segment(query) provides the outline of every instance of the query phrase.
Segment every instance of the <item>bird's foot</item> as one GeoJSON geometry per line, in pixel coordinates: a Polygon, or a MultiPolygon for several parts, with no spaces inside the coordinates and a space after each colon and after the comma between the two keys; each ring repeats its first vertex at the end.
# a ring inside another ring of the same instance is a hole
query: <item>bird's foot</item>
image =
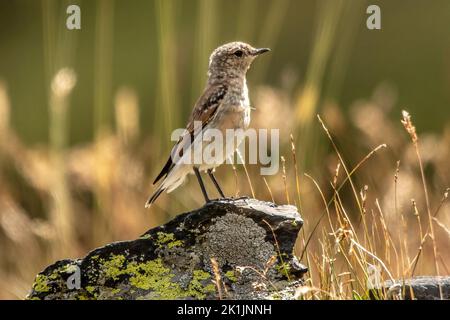
{"type": "Polygon", "coordinates": [[[232,196],[228,197],[223,197],[212,199],[210,199],[206,200],[205,204],[207,204],[212,202],[221,201],[230,201],[247,200],[251,198],[247,196],[234,197],[232,196]]]}
{"type": "Polygon", "coordinates": [[[238,197],[234,198],[236,197],[231,197],[232,200],[246,200],[251,198],[247,196],[239,196],[241,197],[238,197]]]}
{"type": "Polygon", "coordinates": [[[246,200],[251,199],[247,196],[242,196],[236,197],[233,196],[229,197],[225,197],[217,200],[224,200],[233,201],[231,202],[242,200],[246,200]]]}

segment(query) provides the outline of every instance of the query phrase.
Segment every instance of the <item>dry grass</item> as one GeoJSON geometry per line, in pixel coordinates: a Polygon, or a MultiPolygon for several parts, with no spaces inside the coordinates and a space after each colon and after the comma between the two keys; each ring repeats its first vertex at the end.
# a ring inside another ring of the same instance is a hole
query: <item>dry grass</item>
{"type": "MultiPolygon", "coordinates": [[[[366,128],[366,119],[357,114],[352,120],[339,124],[339,134],[333,135],[334,120],[343,116],[327,117],[329,107],[324,105],[323,116],[312,127],[322,128],[322,144],[330,143],[309,173],[296,156],[304,151],[288,133],[282,134],[282,165],[278,175],[261,177],[257,166],[220,167],[218,173],[227,194],[254,194],[258,198],[276,202],[296,204],[306,222],[296,247],[298,255],[309,268],[305,287],[299,288],[298,297],[302,299],[363,299],[368,297],[368,280],[375,270],[380,270],[381,280],[406,278],[417,275],[449,273],[449,211],[447,182],[450,176],[447,163],[450,155],[449,131],[440,136],[427,134],[419,137],[408,114],[401,120],[408,134],[404,133],[400,122],[383,118],[366,128]],[[388,141],[396,142],[393,148],[388,141]],[[375,146],[364,152],[367,146],[375,146]]],[[[64,137],[64,114],[70,89],[60,96],[56,88],[52,106],[55,111],[54,141],[48,147],[30,148],[22,144],[4,116],[1,124],[0,173],[3,182],[0,188],[0,268],[1,298],[24,298],[35,274],[56,259],[82,256],[95,247],[111,241],[135,238],[147,229],[168,220],[171,215],[201,205],[203,200],[193,180],[171,195],[163,196],[150,211],[144,210],[143,203],[150,190],[149,183],[162,161],[154,137],[139,141],[138,99],[132,89],[124,88],[118,91],[115,101],[116,129],[91,144],[70,147],[56,137],[64,137]]],[[[295,128],[295,124],[278,122],[271,115],[270,108],[279,107],[281,112],[286,112],[295,105],[283,93],[271,88],[256,89],[254,127],[262,127],[269,122],[272,127],[295,128]]],[[[0,114],[9,115],[10,109],[6,88],[3,84],[1,88],[0,114]]],[[[360,106],[367,114],[380,114],[380,106],[372,100],[360,106]]]]}

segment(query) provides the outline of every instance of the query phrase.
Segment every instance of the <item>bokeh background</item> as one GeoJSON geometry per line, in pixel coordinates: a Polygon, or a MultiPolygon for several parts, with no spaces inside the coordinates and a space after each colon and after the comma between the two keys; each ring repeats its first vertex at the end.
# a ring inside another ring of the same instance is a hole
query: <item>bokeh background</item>
{"type": "MultiPolygon", "coordinates": [[[[438,262],[441,275],[448,273],[450,208],[443,198],[450,181],[450,2],[446,0],[422,1],[403,0],[391,1],[331,0],[327,1],[261,0],[193,0],[125,1],[1,0],[0,5],[0,298],[25,298],[37,272],[57,259],[80,257],[96,247],[109,242],[135,238],[151,227],[161,224],[177,213],[198,207],[204,201],[194,179],[168,196],[162,196],[150,211],[143,208],[146,198],[153,190],[151,182],[164,163],[171,147],[170,133],[184,124],[205,83],[208,58],[213,48],[235,39],[273,50],[256,61],[247,75],[253,107],[252,127],[280,128],[284,171],[275,176],[261,177],[257,166],[223,166],[216,172],[228,195],[252,194],[261,199],[298,205],[305,220],[305,235],[309,235],[323,210],[323,202],[313,183],[303,173],[313,176],[328,200],[332,193],[331,185],[339,158],[315,115],[321,115],[349,168],[353,168],[369,151],[384,143],[388,145],[367,161],[354,176],[358,198],[360,189],[367,193],[367,212],[384,212],[391,234],[408,237],[404,265],[410,264],[420,243],[419,225],[426,229],[426,206],[417,159],[411,142],[401,123],[401,110],[408,110],[418,130],[432,210],[437,210],[436,240],[439,244],[438,262]],[[81,30],[66,30],[66,9],[72,3],[81,7],[81,30]],[[370,3],[381,6],[382,30],[368,30],[366,8],[370,3]],[[399,160],[398,186],[393,184],[399,160]],[[297,154],[294,162],[290,134],[297,154]]],[[[342,201],[351,216],[359,216],[352,189],[347,184],[342,190],[342,201]]],[[[311,255],[319,256],[324,230],[311,238],[311,255]]],[[[420,258],[416,274],[436,273],[435,265],[420,258]]],[[[424,255],[433,253],[425,244],[424,255]]]]}

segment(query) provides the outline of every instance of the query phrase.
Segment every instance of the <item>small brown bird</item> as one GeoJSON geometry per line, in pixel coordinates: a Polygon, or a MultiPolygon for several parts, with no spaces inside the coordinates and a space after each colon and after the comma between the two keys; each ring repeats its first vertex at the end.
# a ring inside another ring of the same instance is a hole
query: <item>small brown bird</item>
{"type": "Polygon", "coordinates": [[[247,129],[250,122],[250,110],[251,110],[246,81],[246,73],[254,59],[261,54],[271,50],[267,48],[254,49],[251,45],[241,42],[232,42],[221,46],[214,50],[209,59],[208,78],[205,90],[196,103],[190,117],[185,131],[173,148],[170,156],[165,165],[155,180],[153,184],[163,179],[154,193],[148,200],[145,206],[147,209],[158,197],[163,191],[171,192],[182,184],[188,174],[194,172],[197,178],[206,202],[210,202],[199,171],[206,171],[222,197],[225,197],[213,174],[213,169],[221,164],[234,153],[242,141],[238,141],[233,145],[224,149],[219,159],[211,162],[205,159],[199,163],[185,161],[188,156],[195,159],[197,150],[194,146],[201,144],[204,148],[207,144],[204,138],[209,129],[219,129],[225,137],[226,129],[247,129]],[[196,126],[200,123],[200,131],[196,126]],[[185,149],[191,150],[186,154],[185,149]]]}

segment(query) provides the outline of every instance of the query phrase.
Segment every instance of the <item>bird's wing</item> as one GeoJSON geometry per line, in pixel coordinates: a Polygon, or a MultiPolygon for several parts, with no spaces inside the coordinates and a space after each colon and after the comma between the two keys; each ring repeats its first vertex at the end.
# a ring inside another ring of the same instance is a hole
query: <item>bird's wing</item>
{"type": "Polygon", "coordinates": [[[171,171],[174,166],[172,159],[174,154],[178,154],[180,158],[185,146],[180,142],[184,141],[188,141],[192,142],[194,140],[195,128],[194,126],[195,122],[201,122],[203,128],[212,120],[221,104],[228,90],[228,86],[223,84],[213,85],[206,88],[196,103],[194,108],[191,114],[184,134],[179,139],[172,149],[171,154],[165,165],[153,183],[156,184],[162,177],[167,175],[171,171]],[[191,139],[184,139],[186,135],[190,135],[191,139]]]}
{"type": "Polygon", "coordinates": [[[188,124],[186,128],[189,133],[193,135],[194,127],[194,122],[198,121],[202,122],[202,127],[206,126],[207,123],[211,121],[220,105],[227,92],[228,88],[226,85],[223,84],[219,85],[215,85],[207,87],[198,100],[191,114],[188,124]]]}

